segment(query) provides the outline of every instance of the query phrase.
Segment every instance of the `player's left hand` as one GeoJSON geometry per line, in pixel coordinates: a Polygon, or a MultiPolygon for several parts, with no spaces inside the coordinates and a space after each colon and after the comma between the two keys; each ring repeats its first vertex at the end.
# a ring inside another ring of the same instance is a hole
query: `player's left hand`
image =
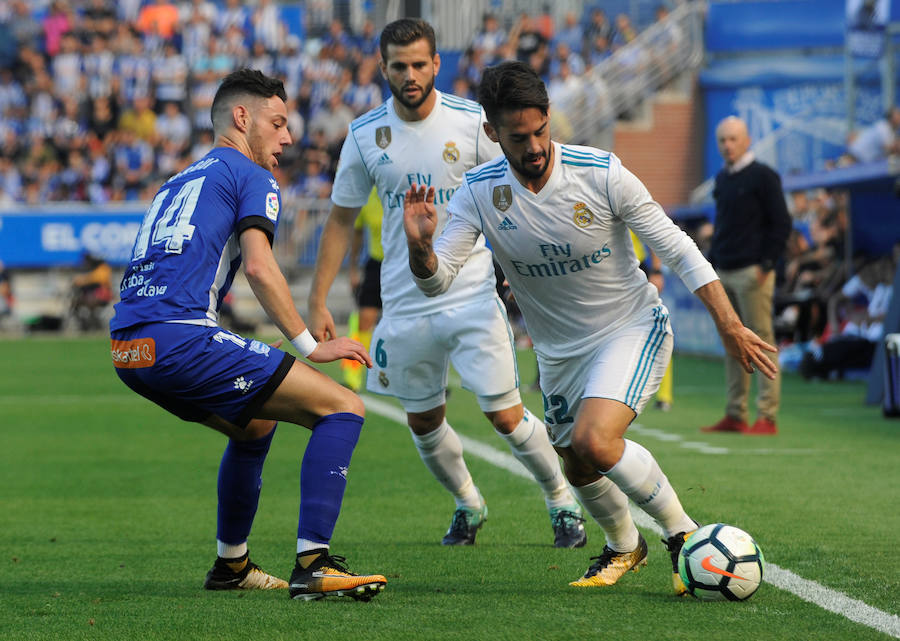
{"type": "Polygon", "coordinates": [[[418,244],[423,243],[430,243],[435,232],[437,224],[437,215],[434,203],[435,191],[434,187],[419,186],[414,183],[405,195],[404,204],[404,228],[409,242],[418,244]]]}
{"type": "Polygon", "coordinates": [[[345,337],[339,337],[332,340],[319,342],[316,348],[307,358],[312,362],[321,363],[331,362],[342,358],[359,362],[369,368],[373,368],[373,362],[371,357],[363,345],[358,341],[345,337]]]}
{"type": "Polygon", "coordinates": [[[751,330],[742,325],[737,331],[722,336],[726,352],[738,361],[747,373],[753,373],[757,369],[770,379],[774,379],[778,370],[777,365],[766,356],[765,352],[777,353],[777,348],[765,342],[751,330]]]}

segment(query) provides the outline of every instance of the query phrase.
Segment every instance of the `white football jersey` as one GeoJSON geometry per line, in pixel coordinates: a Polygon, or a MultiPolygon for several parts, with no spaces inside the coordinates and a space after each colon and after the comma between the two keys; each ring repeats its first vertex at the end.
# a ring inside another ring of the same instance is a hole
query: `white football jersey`
{"type": "Polygon", "coordinates": [[[457,191],[448,207],[450,220],[434,247],[440,263],[436,275],[418,282],[425,292],[439,292],[450,280],[476,238],[482,234],[487,238],[520,306],[537,353],[546,358],[565,358],[582,352],[661,303],[657,291],[640,269],[628,231],[630,227],[693,291],[718,277],[692,240],[670,220],[642,183],[612,153],[593,148],[554,143],[554,160],[549,180],[536,195],[521,185],[503,156],[467,172],[463,187],[457,191]]]}
{"type": "Polygon", "coordinates": [[[403,205],[406,192],[412,184],[434,186],[439,231],[446,223],[446,206],[459,187],[466,171],[500,154],[500,149],[483,131],[484,113],[477,103],[436,91],[437,101],[431,113],[423,120],[410,122],[400,119],[394,111],[393,96],[380,106],[353,121],[343,145],[331,198],[336,205],[351,208],[365,204],[374,183],[383,206],[382,239],[384,254],[381,271],[383,313],[386,318],[410,317],[450,309],[475,299],[494,296],[495,282],[491,255],[482,238],[475,241],[464,259],[456,281],[444,295],[434,298],[425,297],[416,286],[409,268],[407,243],[403,225],[403,205]]]}

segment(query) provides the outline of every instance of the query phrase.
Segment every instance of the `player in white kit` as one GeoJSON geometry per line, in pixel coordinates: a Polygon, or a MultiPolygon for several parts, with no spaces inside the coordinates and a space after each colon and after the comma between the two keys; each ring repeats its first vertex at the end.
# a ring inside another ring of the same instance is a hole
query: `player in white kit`
{"type": "Polygon", "coordinates": [[[352,122],[344,143],[332,194],[333,206],[323,232],[309,304],[310,327],[315,337],[336,336],[334,322],[325,302],[346,253],[354,220],[375,184],[383,205],[382,239],[384,254],[381,270],[383,316],[373,333],[371,347],[376,365],[367,378],[367,390],[397,397],[404,407],[414,443],[425,465],[454,497],[457,506],[449,529],[441,542],[446,545],[471,545],[488,514],[486,505],[465,464],[461,440],[445,418],[447,376],[450,361],[462,378],[463,386],[475,393],[482,411],[543,489],[557,547],[581,547],[586,541],[580,507],[569,489],[543,423],[524,408],[520,399],[513,342],[504,307],[496,292],[491,254],[482,239],[476,239],[461,262],[457,282],[441,297],[429,298],[420,293],[410,274],[403,220],[403,198],[412,183],[432,185],[442,226],[445,206],[459,186],[465,171],[500,154],[500,149],[483,132],[484,113],[479,104],[433,90],[440,63],[432,27],[420,19],[401,19],[386,26],[381,35],[382,70],[394,97],[352,122]]]}
{"type": "Polygon", "coordinates": [[[654,394],[670,360],[673,340],[667,310],[639,267],[629,235],[629,228],[672,268],[708,307],[726,348],[750,371],[755,366],[771,378],[776,370],[762,352],[775,350],[740,323],[715,273],[690,238],[671,221],[642,184],[613,154],[595,148],[557,144],[549,138],[549,103],[543,82],[528,65],[510,61],[485,70],[478,95],[486,114],[485,132],[501,146],[505,155],[469,171],[448,207],[450,218],[439,239],[431,246],[438,228],[432,188],[416,185],[406,194],[405,223],[411,267],[418,286],[428,295],[438,295],[450,286],[467,254],[482,235],[486,236],[520,306],[537,354],[545,406],[545,422],[576,494],[606,534],[607,544],[582,577],[570,584],[579,587],[612,585],[625,573],[646,563],[647,545],[633,523],[628,506],[629,498],[662,525],[673,565],[673,582],[676,595],[685,593],[675,562],[685,539],[698,525],[684,511],[676,493],[649,451],[624,436],[628,426],[654,394]]]}

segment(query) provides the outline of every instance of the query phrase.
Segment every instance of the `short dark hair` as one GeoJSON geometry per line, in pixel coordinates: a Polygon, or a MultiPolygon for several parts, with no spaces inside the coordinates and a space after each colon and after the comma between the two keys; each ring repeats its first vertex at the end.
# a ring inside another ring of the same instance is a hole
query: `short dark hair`
{"type": "Polygon", "coordinates": [[[252,96],[260,98],[269,98],[276,95],[286,102],[287,97],[282,81],[276,78],[267,76],[258,70],[244,68],[229,74],[224,78],[215,95],[211,108],[211,118],[214,130],[218,130],[224,123],[222,119],[230,117],[230,111],[236,99],[246,96],[252,96]]]}
{"type": "Polygon", "coordinates": [[[549,100],[545,84],[531,66],[519,61],[507,61],[485,69],[478,87],[477,96],[484,110],[488,121],[495,125],[502,111],[518,111],[530,108],[536,108],[546,115],[549,108],[549,100]]]}
{"type": "Polygon", "coordinates": [[[420,39],[426,39],[430,48],[430,53],[432,57],[436,54],[436,43],[434,30],[428,22],[418,18],[401,18],[386,25],[381,34],[379,45],[382,59],[386,64],[387,58],[387,48],[390,44],[403,46],[411,44],[420,39]]]}

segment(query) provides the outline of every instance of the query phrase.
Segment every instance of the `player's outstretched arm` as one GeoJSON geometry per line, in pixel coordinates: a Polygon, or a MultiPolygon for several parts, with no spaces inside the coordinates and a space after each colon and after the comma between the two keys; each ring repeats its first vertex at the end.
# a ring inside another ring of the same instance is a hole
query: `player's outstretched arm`
{"type": "Polygon", "coordinates": [[[327,306],[327,296],[350,246],[354,222],[361,208],[349,208],[333,205],[322,232],[311,289],[308,298],[309,330],[317,340],[322,341],[337,338],[334,320],[327,306]]]}
{"type": "Polygon", "coordinates": [[[437,272],[438,260],[433,250],[433,237],[437,224],[437,216],[434,204],[435,188],[431,187],[413,185],[406,193],[404,203],[404,228],[407,236],[410,268],[414,275],[419,278],[429,278],[437,272]]]}
{"type": "Polygon", "coordinates": [[[756,368],[770,379],[774,379],[778,368],[763,352],[777,352],[776,347],[765,342],[751,330],[744,326],[730,302],[720,280],[714,280],[698,288],[695,292],[710,312],[724,345],[726,352],[736,359],[749,374],[756,368]]]}
{"type": "Polygon", "coordinates": [[[287,283],[275,259],[269,243],[268,236],[259,228],[249,228],[240,235],[240,243],[245,274],[252,290],[268,316],[285,336],[289,338],[301,353],[312,361],[321,363],[346,358],[357,361],[371,368],[372,364],[371,357],[360,343],[345,337],[318,343],[310,336],[304,347],[298,346],[297,339],[301,337],[307,328],[303,320],[297,311],[287,283]]]}

